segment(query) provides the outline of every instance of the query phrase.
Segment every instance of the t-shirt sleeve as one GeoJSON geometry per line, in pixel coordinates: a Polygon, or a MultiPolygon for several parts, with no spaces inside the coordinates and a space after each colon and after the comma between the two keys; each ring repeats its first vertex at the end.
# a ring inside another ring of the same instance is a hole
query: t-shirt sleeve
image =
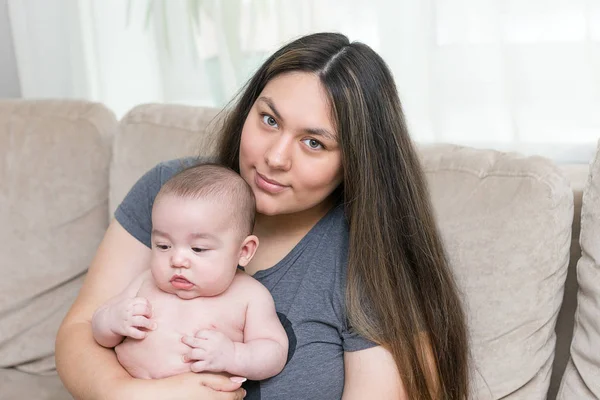
{"type": "Polygon", "coordinates": [[[155,198],[163,184],[171,177],[183,169],[192,165],[199,160],[192,158],[183,158],[160,163],[145,173],[133,186],[115,211],[115,217],[124,229],[146,246],[151,248],[151,231],[152,227],[151,216],[152,209],[155,198]]]}
{"type": "Polygon", "coordinates": [[[377,346],[377,344],[365,338],[357,333],[350,327],[349,327],[347,323],[345,328],[342,332],[343,350],[346,352],[350,352],[362,350],[370,348],[377,346]]]}

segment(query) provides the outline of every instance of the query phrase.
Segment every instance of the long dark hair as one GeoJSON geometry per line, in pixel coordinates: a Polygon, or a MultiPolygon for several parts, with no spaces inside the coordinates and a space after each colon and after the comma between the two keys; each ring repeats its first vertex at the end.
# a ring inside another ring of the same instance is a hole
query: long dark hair
{"type": "Polygon", "coordinates": [[[224,120],[218,151],[220,162],[239,172],[239,152],[242,127],[255,101],[268,82],[276,76],[290,71],[301,71],[317,75],[328,93],[341,148],[344,177],[339,191],[349,223],[349,250],[346,304],[350,324],[359,333],[389,350],[393,356],[410,399],[468,399],[468,343],[465,316],[434,218],[426,183],[417,154],[409,136],[392,74],[382,58],[365,44],[349,41],[346,36],[334,33],[319,33],[302,37],[286,45],[269,57],[246,85],[224,120]]]}

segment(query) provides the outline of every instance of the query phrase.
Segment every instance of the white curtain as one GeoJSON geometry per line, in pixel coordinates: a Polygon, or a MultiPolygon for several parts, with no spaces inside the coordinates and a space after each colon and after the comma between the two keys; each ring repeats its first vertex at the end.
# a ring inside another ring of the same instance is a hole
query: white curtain
{"type": "Polygon", "coordinates": [[[591,158],[600,132],[600,68],[600,0],[9,0],[9,12],[23,97],[53,97],[84,98],[103,102],[120,116],[139,103],[171,102],[222,107],[268,55],[286,41],[306,33],[327,30],[342,32],[373,47],[386,60],[394,74],[413,137],[420,142],[448,142],[544,155],[565,162],[586,162],[591,158]]]}

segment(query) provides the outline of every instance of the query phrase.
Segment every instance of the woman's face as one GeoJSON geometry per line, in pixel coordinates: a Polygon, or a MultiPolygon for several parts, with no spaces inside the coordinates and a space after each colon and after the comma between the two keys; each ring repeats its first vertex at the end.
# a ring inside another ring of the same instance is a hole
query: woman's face
{"type": "Polygon", "coordinates": [[[293,72],[277,76],[268,83],[255,102],[243,126],[240,148],[240,173],[249,184],[255,194],[258,212],[265,215],[291,214],[304,211],[322,205],[342,181],[341,152],[331,118],[331,110],[327,94],[316,75],[302,72],[293,72]]]}

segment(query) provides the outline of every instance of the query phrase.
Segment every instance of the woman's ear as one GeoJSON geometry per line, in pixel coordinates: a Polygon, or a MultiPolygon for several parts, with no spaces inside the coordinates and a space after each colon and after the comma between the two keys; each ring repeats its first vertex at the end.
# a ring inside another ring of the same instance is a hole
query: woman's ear
{"type": "Polygon", "coordinates": [[[258,236],[253,235],[248,235],[244,240],[241,247],[240,252],[240,256],[239,260],[238,265],[244,267],[250,262],[254,255],[259,244],[258,236]]]}

